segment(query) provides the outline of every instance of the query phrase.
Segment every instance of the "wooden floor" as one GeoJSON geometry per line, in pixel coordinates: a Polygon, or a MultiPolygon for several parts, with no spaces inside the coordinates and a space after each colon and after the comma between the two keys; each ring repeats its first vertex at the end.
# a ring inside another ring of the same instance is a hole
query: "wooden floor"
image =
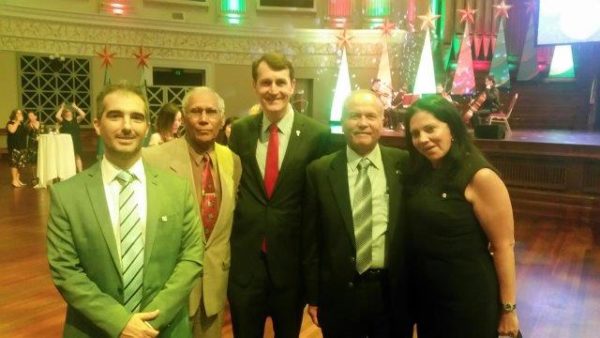
{"type": "MultiPolygon", "coordinates": [[[[519,313],[524,336],[530,338],[564,337],[575,338],[590,338],[599,336],[600,328],[600,244],[598,238],[594,239],[591,226],[541,218],[518,217],[516,224],[518,275],[519,313]]],[[[64,316],[65,304],[51,283],[45,253],[45,229],[48,210],[48,195],[46,189],[36,190],[30,187],[15,189],[9,186],[7,161],[0,161],[0,337],[59,337],[64,316]]],[[[306,338],[322,337],[319,331],[305,316],[301,337],[306,338]]],[[[227,317],[223,331],[225,337],[232,337],[230,321],[227,317]]],[[[272,331],[268,328],[265,337],[273,337],[272,331]]]]}

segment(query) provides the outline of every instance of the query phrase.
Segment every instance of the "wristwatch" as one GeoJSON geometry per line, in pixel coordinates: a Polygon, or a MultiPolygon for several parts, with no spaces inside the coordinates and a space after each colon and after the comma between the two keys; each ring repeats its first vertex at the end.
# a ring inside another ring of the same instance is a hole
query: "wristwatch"
{"type": "Polygon", "coordinates": [[[512,312],[516,310],[516,304],[506,303],[500,303],[502,311],[507,313],[512,312]]]}

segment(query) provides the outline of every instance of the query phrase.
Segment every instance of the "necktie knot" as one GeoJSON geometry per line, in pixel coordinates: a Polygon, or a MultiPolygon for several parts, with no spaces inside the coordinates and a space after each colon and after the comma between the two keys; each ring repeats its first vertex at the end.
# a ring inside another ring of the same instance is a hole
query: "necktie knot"
{"type": "Polygon", "coordinates": [[[203,162],[205,166],[210,164],[211,163],[211,159],[209,155],[206,153],[205,153],[202,158],[202,162],[203,162]]]}
{"type": "Polygon", "coordinates": [[[367,170],[371,164],[370,160],[366,157],[361,159],[357,166],[357,169],[360,171],[367,170]]]}
{"type": "Polygon", "coordinates": [[[121,171],[117,174],[116,179],[121,185],[122,186],[126,186],[130,184],[135,178],[135,175],[127,171],[123,170],[124,171],[121,171]]]}
{"type": "Polygon", "coordinates": [[[269,127],[269,132],[272,136],[272,134],[277,134],[278,132],[278,128],[276,123],[272,123],[269,127]]]}

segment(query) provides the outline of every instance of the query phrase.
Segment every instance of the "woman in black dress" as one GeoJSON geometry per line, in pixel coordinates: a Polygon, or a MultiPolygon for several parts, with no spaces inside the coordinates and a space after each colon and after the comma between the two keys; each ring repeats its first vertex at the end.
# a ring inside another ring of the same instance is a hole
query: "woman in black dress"
{"type": "Polygon", "coordinates": [[[77,172],[81,172],[83,167],[81,157],[82,150],[81,143],[79,123],[85,118],[86,113],[82,110],[74,103],[66,106],[64,102],[56,113],[56,118],[60,126],[60,133],[71,134],[74,149],[77,172]],[[77,111],[77,116],[73,116],[73,111],[77,111]]]}
{"type": "Polygon", "coordinates": [[[409,218],[413,288],[415,315],[419,338],[497,338],[499,334],[516,337],[519,327],[516,310],[516,280],[514,246],[514,227],[512,209],[507,189],[494,169],[473,144],[455,106],[439,96],[431,96],[419,100],[408,109],[405,124],[408,130],[407,145],[410,155],[410,168],[407,186],[407,212],[409,218]]]}
{"type": "Polygon", "coordinates": [[[25,125],[27,132],[27,161],[31,167],[33,180],[32,181],[32,185],[37,185],[36,171],[37,161],[38,139],[40,133],[41,125],[40,121],[38,120],[37,115],[34,111],[29,111],[27,114],[27,121],[25,125]]]}
{"type": "Polygon", "coordinates": [[[6,128],[8,132],[7,138],[7,142],[9,158],[9,164],[11,175],[11,185],[16,188],[25,186],[26,184],[21,181],[19,169],[24,168],[27,163],[27,153],[26,149],[27,143],[27,131],[23,123],[24,119],[23,113],[20,109],[16,109],[11,112],[6,128]]]}

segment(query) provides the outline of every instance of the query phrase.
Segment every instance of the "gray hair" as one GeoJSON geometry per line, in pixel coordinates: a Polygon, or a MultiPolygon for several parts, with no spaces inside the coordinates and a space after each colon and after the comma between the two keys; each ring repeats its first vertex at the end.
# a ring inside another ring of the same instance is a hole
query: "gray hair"
{"type": "Polygon", "coordinates": [[[225,104],[223,99],[216,91],[209,87],[205,86],[198,86],[200,87],[195,87],[189,90],[185,95],[182,101],[182,107],[184,115],[187,112],[189,100],[195,94],[210,93],[216,96],[217,102],[217,109],[221,116],[224,117],[225,108],[225,104]]]}

